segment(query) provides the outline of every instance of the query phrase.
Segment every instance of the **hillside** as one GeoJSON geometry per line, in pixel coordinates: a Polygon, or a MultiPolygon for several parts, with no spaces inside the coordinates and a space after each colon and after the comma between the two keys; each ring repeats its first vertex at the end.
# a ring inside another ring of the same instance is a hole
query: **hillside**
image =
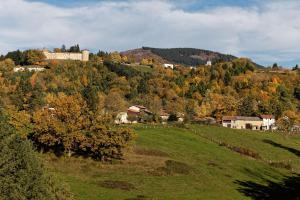
{"type": "Polygon", "coordinates": [[[143,47],[139,49],[128,50],[120,53],[123,55],[128,57],[132,57],[137,61],[135,62],[140,62],[144,58],[150,59],[154,59],[158,62],[163,63],[170,63],[186,65],[190,66],[194,66],[206,64],[208,60],[213,62],[227,61],[231,61],[238,57],[223,54],[206,50],[190,48],[178,48],[164,49],[147,47],[143,47]]]}
{"type": "Polygon", "coordinates": [[[231,55],[227,55],[219,53],[206,50],[191,48],[181,48],[161,49],[157,48],[143,47],[144,50],[149,50],[156,55],[160,56],[164,59],[177,64],[182,64],[191,66],[195,66],[199,65],[204,64],[209,60],[213,62],[213,63],[223,61],[233,61],[231,60],[238,58],[236,57],[231,55]]]}
{"type": "MultiPolygon", "coordinates": [[[[212,63],[220,62],[224,62],[231,61],[237,58],[237,57],[230,55],[220,53],[206,50],[191,48],[173,48],[165,49],[159,48],[143,47],[139,49],[128,50],[128,51],[121,52],[121,55],[133,58],[137,62],[141,62],[141,60],[145,58],[148,59],[153,59],[160,63],[167,63],[180,64],[184,65],[191,66],[203,65],[207,63],[207,61],[212,61],[212,63]]],[[[260,68],[264,68],[263,66],[253,63],[256,67],[260,68]]]]}
{"type": "Polygon", "coordinates": [[[76,199],[81,200],[88,199],[92,200],[101,199],[111,200],[116,199],[148,200],[153,199],[163,200],[190,199],[220,199],[224,200],[261,199],[295,199],[295,191],[299,190],[299,177],[294,174],[300,173],[298,144],[300,140],[299,136],[284,136],[277,133],[269,133],[235,130],[219,127],[190,125],[185,128],[144,125],[138,125],[133,127],[138,134],[138,139],[133,149],[129,151],[123,161],[112,164],[104,164],[81,158],[64,159],[49,156],[43,157],[46,165],[63,180],[69,183],[76,199]],[[259,158],[254,158],[246,156],[226,147],[229,144],[236,147],[241,147],[258,154],[259,158]],[[222,142],[221,146],[211,140],[222,142]]]}

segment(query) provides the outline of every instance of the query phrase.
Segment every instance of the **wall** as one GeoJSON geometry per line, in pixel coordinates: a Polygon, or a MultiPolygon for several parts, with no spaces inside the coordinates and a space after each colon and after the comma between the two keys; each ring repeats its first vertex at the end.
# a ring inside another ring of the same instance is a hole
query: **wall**
{"type": "Polygon", "coordinates": [[[43,51],[43,52],[47,60],[71,60],[88,61],[89,59],[89,51],[85,50],[81,52],[83,53],[72,53],[68,52],[60,53],[53,53],[46,50],[43,51]]]}
{"type": "Polygon", "coordinates": [[[250,124],[252,125],[252,129],[255,130],[260,130],[261,127],[263,122],[261,121],[263,120],[259,121],[250,121],[238,120],[236,121],[235,122],[235,127],[238,129],[246,129],[246,124],[250,124]]]}

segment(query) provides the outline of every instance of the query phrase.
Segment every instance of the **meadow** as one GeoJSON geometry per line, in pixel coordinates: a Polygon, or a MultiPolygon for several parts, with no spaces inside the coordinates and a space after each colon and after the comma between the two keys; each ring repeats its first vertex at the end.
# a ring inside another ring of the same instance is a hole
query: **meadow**
{"type": "Polygon", "coordinates": [[[234,130],[216,126],[186,125],[181,127],[177,126],[149,125],[136,125],[131,127],[137,132],[138,137],[133,148],[128,150],[123,160],[105,164],[81,157],[65,158],[58,158],[53,155],[41,155],[46,167],[63,181],[69,184],[76,199],[81,200],[111,199],[134,200],[163,199],[161,200],[188,199],[293,199],[297,195],[296,190],[300,188],[300,179],[297,175],[300,171],[300,136],[290,136],[285,134],[242,130],[234,130]]]}

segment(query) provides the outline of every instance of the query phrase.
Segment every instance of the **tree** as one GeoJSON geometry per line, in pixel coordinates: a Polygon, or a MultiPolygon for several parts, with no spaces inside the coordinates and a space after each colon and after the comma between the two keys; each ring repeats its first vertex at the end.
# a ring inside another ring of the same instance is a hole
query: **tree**
{"type": "Polygon", "coordinates": [[[224,79],[224,83],[227,87],[230,83],[231,81],[231,75],[229,71],[226,71],[225,74],[224,79]]]}
{"type": "Polygon", "coordinates": [[[277,63],[274,63],[272,67],[272,69],[279,69],[279,67],[277,63]]]}
{"type": "Polygon", "coordinates": [[[80,51],[80,49],[79,44],[77,44],[75,45],[70,47],[70,50],[69,48],[68,52],[79,53],[80,51]]]}
{"type": "Polygon", "coordinates": [[[122,61],[124,63],[128,63],[128,57],[126,56],[122,56],[121,62],[122,61]]]}
{"type": "Polygon", "coordinates": [[[291,70],[294,71],[295,71],[299,69],[298,64],[296,64],[296,66],[291,70]]]}
{"type": "Polygon", "coordinates": [[[300,99],[300,87],[296,87],[294,90],[294,95],[299,101],[300,99]]]}
{"type": "Polygon", "coordinates": [[[61,48],[61,52],[66,52],[67,50],[66,51],[66,46],[63,44],[61,48]]]}
{"type": "Polygon", "coordinates": [[[149,65],[149,60],[145,58],[142,59],[140,64],[143,65],[149,65]]]}
{"type": "Polygon", "coordinates": [[[113,52],[109,54],[108,59],[113,62],[115,63],[119,63],[123,60],[122,59],[121,55],[117,52],[113,52]]]}
{"type": "Polygon", "coordinates": [[[5,57],[5,58],[9,58],[13,60],[15,63],[15,65],[23,65],[25,61],[25,57],[23,52],[19,50],[16,51],[8,52],[6,56],[5,57]]]}
{"type": "Polygon", "coordinates": [[[105,100],[105,106],[106,110],[110,112],[114,115],[116,115],[118,112],[126,110],[126,106],[127,104],[123,97],[122,96],[119,91],[110,91],[107,96],[105,100]]]}
{"type": "Polygon", "coordinates": [[[253,98],[249,96],[243,99],[241,104],[240,105],[238,109],[240,115],[245,116],[255,116],[256,114],[255,102],[254,98],[253,98]]]}
{"type": "Polygon", "coordinates": [[[47,102],[52,109],[41,109],[36,112],[33,117],[33,120],[35,124],[35,131],[33,135],[33,140],[39,143],[43,147],[52,147],[56,148],[62,146],[64,151],[68,154],[69,158],[73,151],[77,151],[76,140],[81,138],[81,131],[85,129],[90,123],[89,119],[87,115],[88,111],[87,105],[80,94],[76,94],[68,96],[63,93],[59,93],[58,95],[49,95],[45,98],[47,102]]]}
{"type": "Polygon", "coordinates": [[[6,59],[2,61],[0,61],[0,71],[3,72],[9,72],[13,71],[13,69],[15,66],[14,62],[12,61],[14,60],[7,58],[9,59],[6,59]]]}
{"type": "Polygon", "coordinates": [[[22,200],[32,199],[33,200],[72,200],[73,197],[69,190],[64,186],[60,184],[46,173],[33,149],[31,143],[27,140],[22,140],[18,134],[13,133],[13,129],[7,126],[4,118],[1,118],[0,137],[0,158],[1,156],[0,165],[0,199],[13,200],[17,199],[22,200]]]}
{"type": "Polygon", "coordinates": [[[38,50],[28,50],[24,52],[25,58],[25,63],[29,65],[38,65],[42,64],[42,63],[45,59],[46,58],[42,51],[38,50]]]}

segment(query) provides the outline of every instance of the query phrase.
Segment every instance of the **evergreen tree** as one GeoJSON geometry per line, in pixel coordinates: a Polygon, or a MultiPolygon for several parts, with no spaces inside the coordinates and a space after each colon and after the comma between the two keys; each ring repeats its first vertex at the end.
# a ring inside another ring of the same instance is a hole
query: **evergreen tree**
{"type": "Polygon", "coordinates": [[[25,63],[25,56],[23,52],[19,50],[16,51],[8,52],[6,56],[5,57],[5,58],[9,58],[13,60],[15,63],[15,65],[24,65],[25,63]]]}
{"type": "Polygon", "coordinates": [[[0,199],[11,200],[29,200],[70,200],[74,198],[69,191],[63,187],[59,186],[53,178],[46,174],[37,156],[33,150],[31,143],[27,140],[24,141],[19,135],[14,133],[14,129],[7,123],[7,118],[3,113],[1,109],[0,111],[1,115],[0,120],[0,184],[0,199]]]}
{"type": "Polygon", "coordinates": [[[299,69],[298,64],[296,64],[296,65],[292,70],[294,71],[299,69]]]}
{"type": "Polygon", "coordinates": [[[67,50],[66,51],[66,46],[63,44],[61,48],[61,52],[66,52],[67,50]]]}
{"type": "Polygon", "coordinates": [[[272,69],[279,69],[279,67],[277,63],[274,63],[272,67],[272,69]]]}
{"type": "Polygon", "coordinates": [[[231,81],[231,73],[230,75],[229,71],[226,71],[224,78],[224,83],[227,87],[230,83],[231,81]]]}
{"type": "Polygon", "coordinates": [[[80,48],[78,44],[75,45],[70,47],[69,52],[73,52],[77,53],[80,52],[80,48]]]}

